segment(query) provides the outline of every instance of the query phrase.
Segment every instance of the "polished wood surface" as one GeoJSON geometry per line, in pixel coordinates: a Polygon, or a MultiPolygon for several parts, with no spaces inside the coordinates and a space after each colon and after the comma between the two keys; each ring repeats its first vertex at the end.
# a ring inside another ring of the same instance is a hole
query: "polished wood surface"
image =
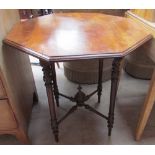
{"type": "MultiPolygon", "coordinates": [[[[52,64],[47,61],[56,61],[75,60],[84,59],[114,57],[122,57],[133,51],[133,50],[152,38],[152,35],[142,26],[131,20],[126,18],[107,15],[96,13],[63,13],[61,14],[57,14],[40,17],[16,24],[11,31],[4,40],[4,42],[16,48],[18,52],[17,53],[18,56],[20,50],[22,55],[24,52],[39,58],[43,68],[45,84],[47,90],[47,94],[49,102],[49,106],[51,114],[51,123],[55,138],[58,142],[58,126],[56,118],[55,104],[53,98],[53,89],[51,76],[52,64]]],[[[111,81],[111,90],[110,105],[108,119],[109,136],[110,136],[114,121],[114,116],[115,100],[118,86],[119,78],[119,71],[120,65],[122,58],[114,58],[113,65],[111,81]]],[[[8,50],[11,54],[16,51],[8,50]]],[[[22,65],[22,62],[18,63],[22,65]]]]}
{"type": "Polygon", "coordinates": [[[79,58],[87,58],[91,55],[91,58],[102,58],[114,56],[124,56],[129,53],[142,44],[147,41],[152,37],[148,31],[142,26],[132,20],[121,17],[114,16],[97,13],[59,13],[57,14],[49,15],[33,19],[16,24],[11,31],[7,36],[4,41],[4,42],[21,50],[29,54],[42,59],[50,61],[56,61],[73,60],[79,58]]]}

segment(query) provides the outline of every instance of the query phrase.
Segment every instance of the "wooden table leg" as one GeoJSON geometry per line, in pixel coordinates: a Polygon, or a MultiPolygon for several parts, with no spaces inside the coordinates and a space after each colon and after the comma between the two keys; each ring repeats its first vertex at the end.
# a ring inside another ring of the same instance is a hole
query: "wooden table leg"
{"type": "Polygon", "coordinates": [[[40,59],[40,63],[43,68],[42,71],[43,69],[43,75],[44,73],[43,79],[45,83],[47,93],[48,101],[50,112],[51,120],[51,124],[53,131],[53,133],[55,137],[56,142],[58,142],[58,126],[56,114],[54,99],[52,84],[52,78],[51,74],[52,76],[51,64],[47,63],[49,62],[41,61],[40,59]]]}
{"type": "Polygon", "coordinates": [[[150,84],[149,90],[144,103],[140,116],[139,121],[137,127],[136,136],[136,140],[140,140],[141,137],[145,127],[148,119],[149,117],[154,104],[155,98],[155,70],[154,70],[152,78],[150,84]]]}
{"type": "Polygon", "coordinates": [[[98,77],[98,103],[100,103],[101,96],[102,90],[102,81],[103,67],[103,59],[99,59],[99,64],[98,77]]]}
{"type": "Polygon", "coordinates": [[[114,115],[115,103],[117,92],[119,82],[120,74],[120,70],[121,66],[122,58],[114,58],[112,66],[111,81],[111,87],[110,102],[109,110],[108,119],[108,135],[111,136],[111,132],[113,127],[114,119],[114,115]]]}
{"type": "Polygon", "coordinates": [[[55,63],[54,62],[52,63],[51,64],[52,77],[53,83],[53,89],[54,87],[53,91],[54,89],[54,94],[57,106],[59,107],[59,94],[57,82],[56,76],[55,63]]]}

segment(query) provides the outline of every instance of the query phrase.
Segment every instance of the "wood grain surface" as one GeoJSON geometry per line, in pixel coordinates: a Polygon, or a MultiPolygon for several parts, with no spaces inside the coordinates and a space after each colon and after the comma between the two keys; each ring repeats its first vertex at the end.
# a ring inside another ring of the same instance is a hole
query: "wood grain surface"
{"type": "Polygon", "coordinates": [[[115,56],[124,56],[126,55],[145,42],[152,38],[152,37],[146,28],[132,20],[127,18],[101,14],[99,13],[56,13],[58,14],[49,15],[32,19],[22,22],[16,24],[11,31],[7,36],[4,41],[4,42],[21,50],[29,54],[42,59],[49,61],[56,61],[73,60],[79,58],[101,58],[115,56]]]}

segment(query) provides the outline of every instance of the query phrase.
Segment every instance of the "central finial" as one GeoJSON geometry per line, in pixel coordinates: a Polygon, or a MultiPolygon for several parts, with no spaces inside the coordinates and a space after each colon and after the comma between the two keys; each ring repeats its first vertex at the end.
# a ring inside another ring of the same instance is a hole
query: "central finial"
{"type": "Polygon", "coordinates": [[[78,89],[80,92],[82,88],[79,83],[77,90],[78,89]]]}

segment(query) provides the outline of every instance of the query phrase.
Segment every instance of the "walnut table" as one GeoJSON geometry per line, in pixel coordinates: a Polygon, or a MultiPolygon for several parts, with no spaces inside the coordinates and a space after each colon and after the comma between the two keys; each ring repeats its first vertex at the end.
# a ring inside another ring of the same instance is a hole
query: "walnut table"
{"type": "Polygon", "coordinates": [[[149,32],[142,26],[135,22],[130,19],[102,14],[98,13],[59,13],[57,14],[44,16],[22,22],[16,24],[3,41],[8,45],[18,49],[22,52],[26,53],[35,57],[39,58],[41,66],[43,67],[44,79],[46,88],[51,118],[51,124],[56,141],[58,141],[58,127],[59,123],[65,119],[68,115],[75,111],[78,107],[82,107],[82,106],[91,111],[106,119],[108,123],[108,135],[110,136],[114,121],[114,114],[115,102],[119,80],[120,66],[121,61],[123,57],[130,53],[135,49],[152,38],[149,32]],[[97,89],[88,95],[87,95],[81,90],[81,86],[78,87],[78,91],[74,97],[70,97],[66,95],[59,92],[57,84],[55,68],[55,62],[59,62],[81,60],[85,60],[87,59],[97,59],[99,62],[99,69],[98,84],[97,89]],[[100,100],[102,89],[102,77],[103,59],[108,58],[114,58],[112,66],[111,81],[111,86],[110,103],[108,116],[102,114],[97,111],[93,108],[84,102],[97,92],[98,95],[98,103],[100,100]],[[58,120],[56,114],[56,107],[59,106],[59,96],[67,98],[73,102],[76,102],[76,105],[72,107],[64,117],[58,120]]]}

